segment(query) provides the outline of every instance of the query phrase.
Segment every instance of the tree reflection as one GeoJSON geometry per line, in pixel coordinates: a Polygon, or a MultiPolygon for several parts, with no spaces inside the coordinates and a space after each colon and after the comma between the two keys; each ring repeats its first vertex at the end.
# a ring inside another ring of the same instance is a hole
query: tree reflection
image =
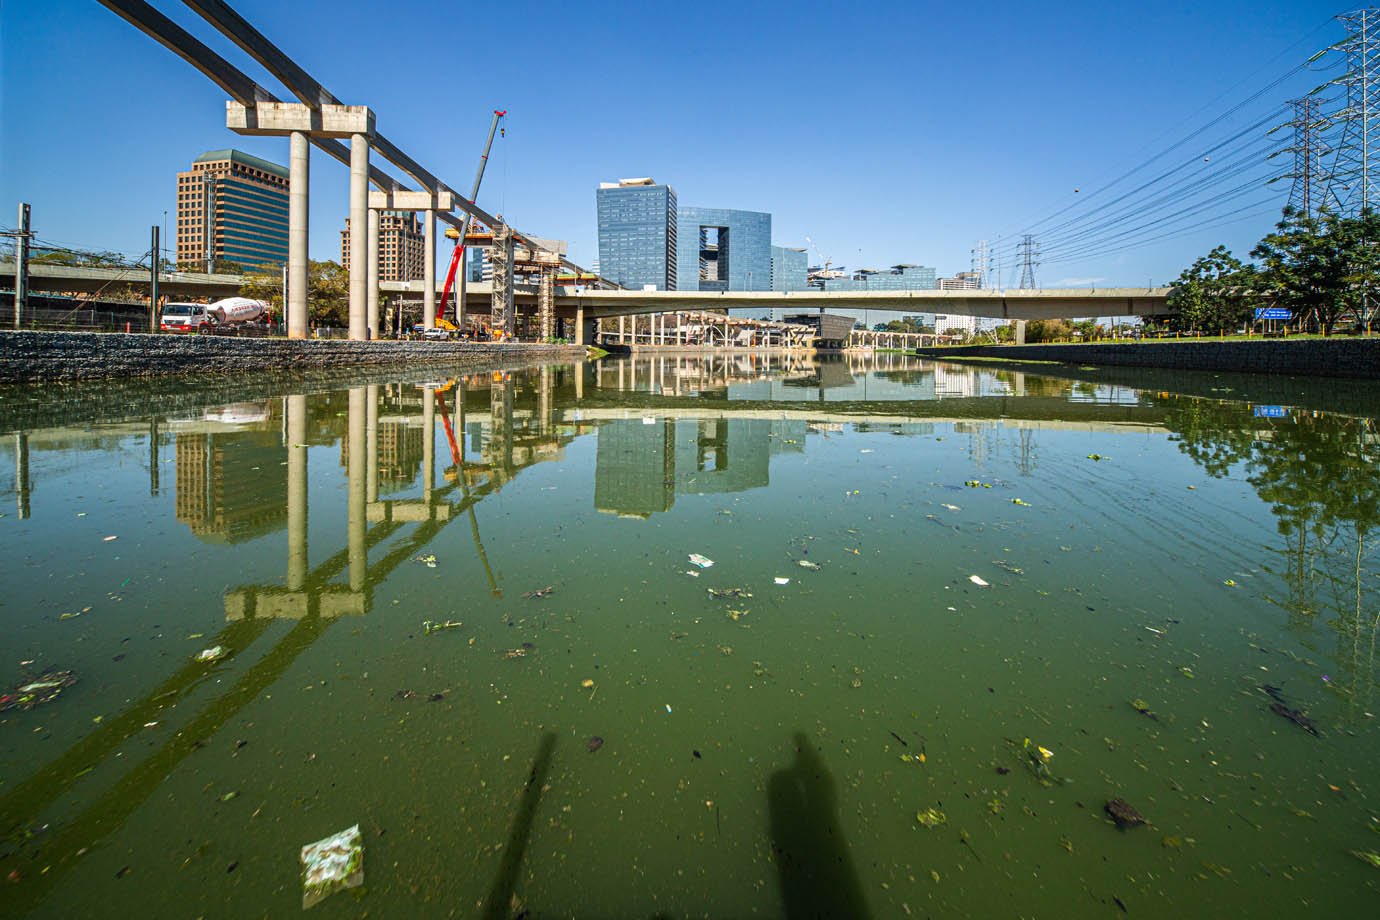
{"type": "Polygon", "coordinates": [[[1380,521],[1380,442],[1375,418],[1297,411],[1276,417],[1245,404],[1162,394],[1146,398],[1168,410],[1165,421],[1182,450],[1218,479],[1244,467],[1247,481],[1271,508],[1282,543],[1281,565],[1265,567],[1284,582],[1286,596],[1266,598],[1286,610],[1300,626],[1323,614],[1331,614],[1328,624],[1338,635],[1338,675],[1328,675],[1328,686],[1346,702],[1347,715],[1354,718],[1374,695],[1377,631],[1380,627],[1379,589],[1369,570],[1376,526],[1380,521]]]}

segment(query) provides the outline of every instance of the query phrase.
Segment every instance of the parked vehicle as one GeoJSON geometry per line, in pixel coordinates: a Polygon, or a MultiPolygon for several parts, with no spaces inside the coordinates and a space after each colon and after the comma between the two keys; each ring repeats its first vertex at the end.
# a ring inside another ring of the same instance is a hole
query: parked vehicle
{"type": "Polygon", "coordinates": [[[267,325],[271,319],[269,305],[262,301],[241,297],[231,297],[209,304],[187,303],[166,303],[160,315],[160,329],[166,332],[200,334],[234,331],[253,323],[267,325]]]}

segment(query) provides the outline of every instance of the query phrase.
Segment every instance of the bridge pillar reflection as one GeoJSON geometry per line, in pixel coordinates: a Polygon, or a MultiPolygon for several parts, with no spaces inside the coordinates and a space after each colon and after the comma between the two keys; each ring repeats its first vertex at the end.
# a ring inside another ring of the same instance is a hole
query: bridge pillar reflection
{"type": "Polygon", "coordinates": [[[367,565],[367,548],[365,540],[367,527],[366,504],[366,402],[367,394],[364,387],[356,387],[349,390],[347,475],[348,513],[347,523],[349,584],[352,592],[359,593],[365,589],[367,565]]]}
{"type": "Polygon", "coordinates": [[[379,386],[375,384],[366,386],[366,455],[367,459],[366,478],[366,500],[371,503],[378,501],[379,487],[379,476],[378,472],[379,460],[378,425],[379,386]]]}
{"type": "Polygon", "coordinates": [[[307,398],[303,393],[286,396],[284,408],[287,446],[287,520],[288,554],[286,586],[289,591],[300,591],[304,588],[309,567],[308,543],[307,430],[307,398]]]}
{"type": "Polygon", "coordinates": [[[433,492],[435,476],[435,387],[428,385],[423,387],[423,492],[424,499],[429,502],[433,492]]]}

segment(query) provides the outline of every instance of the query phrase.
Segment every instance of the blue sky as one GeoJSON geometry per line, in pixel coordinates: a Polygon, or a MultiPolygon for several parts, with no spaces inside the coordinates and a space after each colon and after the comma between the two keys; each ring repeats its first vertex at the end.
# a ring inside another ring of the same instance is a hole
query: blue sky
{"type": "MultiPolygon", "coordinates": [[[[232,5],[345,102],[374,107],[379,129],[458,190],[469,190],[492,108],[509,109],[507,137],[497,143],[479,202],[531,234],[569,239],[573,258],[587,265],[596,254],[594,189],[600,181],[648,175],[674,186],[682,204],[770,211],[776,240],[851,267],[912,262],[937,266],[943,275],[966,269],[976,239],[1006,240],[1064,206],[1102,200],[1256,120],[1337,73],[1297,73],[1200,139],[1095,199],[1096,190],[1345,35],[1331,17],[1349,8],[1310,0],[1112,5],[1089,3],[1033,4],[587,3],[477,4],[407,0],[388,3],[240,0],[232,5]]],[[[224,129],[224,94],[198,72],[92,0],[5,0],[0,16],[0,225],[12,227],[16,202],[29,201],[40,238],[71,246],[136,253],[147,248],[150,225],[173,221],[176,173],[204,150],[232,146],[286,164],[287,139],[239,138],[224,129]]],[[[1163,283],[1219,242],[1244,255],[1277,218],[1277,206],[1270,212],[1116,253],[1065,247],[1067,260],[1040,267],[1041,285],[1163,283]]],[[[346,168],[313,152],[311,250],[314,258],[336,258],[349,195],[346,168]]],[[[156,0],[154,5],[284,98],[276,83],[181,3],[156,0]]],[[[1205,213],[1206,217],[1289,191],[1287,181],[1205,213]]]]}

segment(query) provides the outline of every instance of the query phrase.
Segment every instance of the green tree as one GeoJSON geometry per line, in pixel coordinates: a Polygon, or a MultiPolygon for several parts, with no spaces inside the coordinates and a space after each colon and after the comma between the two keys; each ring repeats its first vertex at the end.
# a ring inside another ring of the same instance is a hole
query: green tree
{"type": "MultiPolygon", "coordinates": [[[[338,327],[348,326],[349,274],[340,264],[332,261],[310,261],[308,276],[308,316],[311,324],[338,327]]],[[[240,295],[270,303],[276,318],[284,318],[281,271],[253,273],[246,275],[240,289],[240,295]]]]}
{"type": "Polygon", "coordinates": [[[1073,330],[1068,321],[1060,319],[1030,320],[1026,328],[1026,342],[1031,343],[1045,343],[1068,339],[1071,335],[1073,330]]]}
{"type": "Polygon", "coordinates": [[[1173,329],[1213,332],[1236,329],[1251,319],[1254,293],[1257,285],[1254,268],[1236,259],[1224,246],[1217,246],[1207,255],[1198,259],[1173,283],[1168,303],[1178,311],[1168,322],[1173,329]]]}
{"type": "Polygon", "coordinates": [[[1287,208],[1275,231],[1263,238],[1252,253],[1261,262],[1261,289],[1272,302],[1291,309],[1299,320],[1329,336],[1340,317],[1349,314],[1368,322],[1380,279],[1380,258],[1375,243],[1380,240],[1380,221],[1372,211],[1351,219],[1327,212],[1316,217],[1287,208]]]}

